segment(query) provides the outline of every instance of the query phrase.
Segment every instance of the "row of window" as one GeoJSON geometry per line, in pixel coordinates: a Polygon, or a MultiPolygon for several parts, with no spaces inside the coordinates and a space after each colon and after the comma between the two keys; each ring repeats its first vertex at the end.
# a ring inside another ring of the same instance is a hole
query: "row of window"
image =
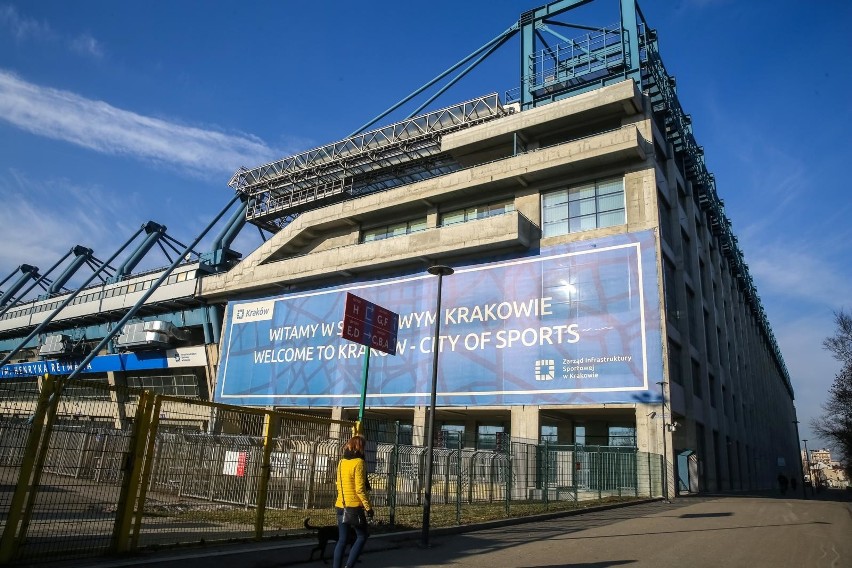
{"type": "MultiPolygon", "coordinates": [[[[514,201],[502,201],[496,203],[481,205],[451,211],[442,214],[439,222],[440,226],[446,226],[481,219],[514,211],[514,201]]],[[[369,242],[381,240],[398,236],[402,236],[426,230],[427,222],[425,216],[417,219],[372,228],[363,232],[361,242],[369,242]]]]}
{"type": "MultiPolygon", "coordinates": [[[[625,204],[623,179],[617,178],[593,182],[549,192],[542,194],[542,224],[543,236],[547,237],[625,224],[625,204]]],[[[466,207],[443,213],[440,219],[440,226],[447,226],[509,213],[515,210],[514,202],[510,199],[493,203],[466,207]]],[[[423,231],[427,228],[426,217],[372,228],[363,232],[362,242],[371,242],[423,231]]],[[[131,283],[106,290],[80,295],[73,300],[73,305],[148,290],[157,278],[143,281],[131,283]]],[[[53,311],[61,304],[61,300],[9,312],[0,319],[10,319],[44,311],[53,311]]],[[[185,281],[190,278],[190,272],[186,271],[170,275],[162,285],[167,285],[185,281]]]]}
{"type": "MultiPolygon", "coordinates": [[[[542,224],[543,236],[547,237],[624,224],[626,216],[623,178],[605,179],[542,194],[542,224]]],[[[486,218],[515,211],[514,201],[504,200],[498,202],[467,207],[443,213],[439,221],[439,226],[447,226],[486,218]]],[[[427,230],[426,217],[416,219],[377,227],[362,232],[362,242],[371,242],[427,230]]]]}
{"type": "MultiPolygon", "coordinates": [[[[80,295],[74,298],[70,305],[76,305],[127,294],[146,290],[150,288],[157,279],[156,277],[144,281],[136,282],[100,291],[80,295]]],[[[50,302],[8,312],[3,315],[0,319],[11,319],[46,311],[51,312],[57,309],[65,299],[61,299],[50,302]]],[[[162,286],[183,282],[191,278],[192,272],[187,271],[170,275],[161,285],[162,286]]]]}
{"type": "MultiPolygon", "coordinates": [[[[201,399],[206,396],[201,389],[199,379],[194,375],[165,375],[161,376],[127,376],[127,387],[141,388],[157,394],[196,399],[201,399]]],[[[64,394],[70,399],[102,400],[107,401],[111,400],[106,378],[102,379],[85,379],[72,382],[65,386],[64,394]]],[[[0,399],[31,399],[38,396],[38,381],[33,377],[4,380],[0,393],[0,399]]]]}
{"type": "MultiPolygon", "coordinates": [[[[601,432],[596,435],[587,434],[587,427],[582,424],[576,424],[573,428],[573,432],[572,441],[567,444],[605,446],[636,447],[636,433],[635,426],[627,423],[621,424],[606,424],[594,429],[601,432]]],[[[504,426],[479,424],[474,433],[474,448],[482,450],[505,450],[509,441],[509,434],[504,426]]],[[[439,447],[456,448],[460,443],[464,448],[466,440],[466,426],[462,424],[443,423],[436,432],[436,445],[439,447]]],[[[540,428],[540,438],[541,442],[560,443],[559,431],[557,426],[543,424],[540,428]]]]}
{"type": "Polygon", "coordinates": [[[560,235],[625,224],[625,204],[623,178],[595,181],[595,182],[542,194],[542,230],[545,237],[560,235]]]}
{"type": "Polygon", "coordinates": [[[167,375],[163,376],[131,376],[127,378],[127,386],[144,389],[152,392],[156,394],[198,399],[202,399],[202,393],[199,387],[199,379],[194,375],[167,375]]]}

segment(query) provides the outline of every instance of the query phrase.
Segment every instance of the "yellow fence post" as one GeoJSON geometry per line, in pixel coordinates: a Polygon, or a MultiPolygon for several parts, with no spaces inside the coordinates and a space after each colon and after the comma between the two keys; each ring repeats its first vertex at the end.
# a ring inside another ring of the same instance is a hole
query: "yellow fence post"
{"type": "Polygon", "coordinates": [[[137,503],[137,498],[146,449],[145,442],[150,430],[154,394],[144,390],[140,395],[125,463],[123,467],[124,474],[120,492],[116,518],[110,548],[111,552],[126,552],[130,549],[132,524],[136,508],[143,505],[137,503]]]}
{"type": "Polygon", "coordinates": [[[156,440],[163,401],[159,395],[155,395],[149,430],[147,434],[147,443],[144,453],[144,464],[141,477],[139,483],[139,493],[135,510],[136,510],[133,522],[130,546],[129,551],[137,550],[139,536],[144,509],[153,466],[156,448],[156,440]]]}
{"type": "Polygon", "coordinates": [[[267,412],[264,414],[263,435],[263,445],[262,460],[257,490],[257,512],[255,522],[255,539],[259,540],[263,537],[266,505],[268,493],[268,484],[271,472],[270,462],[273,443],[272,413],[267,412]]]}
{"type": "Polygon", "coordinates": [[[36,488],[33,479],[40,447],[48,442],[42,439],[47,414],[50,407],[56,408],[55,400],[51,399],[56,382],[46,373],[31,422],[31,426],[22,458],[17,485],[12,497],[8,516],[0,542],[0,564],[5,564],[10,562],[15,558],[19,544],[23,541],[29,515],[26,511],[26,507],[31,505],[33,499],[28,499],[28,495],[35,492],[36,488]]]}

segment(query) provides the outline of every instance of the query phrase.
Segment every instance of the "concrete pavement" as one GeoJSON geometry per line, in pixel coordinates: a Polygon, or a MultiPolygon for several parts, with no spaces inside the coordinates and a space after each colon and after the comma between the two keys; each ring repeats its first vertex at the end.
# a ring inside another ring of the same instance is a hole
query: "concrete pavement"
{"type": "MultiPolygon", "coordinates": [[[[720,495],[679,498],[671,503],[653,502],[550,519],[533,519],[519,524],[483,525],[463,533],[434,530],[429,548],[419,547],[420,532],[372,537],[358,565],[364,568],[431,567],[499,568],[554,568],[559,567],[598,568],[621,566],[664,568],[668,567],[819,568],[852,568],[852,492],[826,491],[807,501],[789,495],[741,496],[720,495]]],[[[238,566],[242,568],[275,568],[284,566],[325,567],[321,561],[306,562],[314,542],[300,542],[226,546],[179,554],[166,552],[120,561],[78,562],[75,567],[110,568],[145,565],[154,568],[209,568],[213,566],[238,566]]],[[[331,555],[332,542],[326,555],[331,555]]]]}

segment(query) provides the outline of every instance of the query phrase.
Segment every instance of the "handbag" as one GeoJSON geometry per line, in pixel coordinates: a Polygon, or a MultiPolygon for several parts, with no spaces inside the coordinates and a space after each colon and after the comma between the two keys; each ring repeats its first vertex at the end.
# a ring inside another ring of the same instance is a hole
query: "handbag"
{"type": "Polygon", "coordinates": [[[344,506],[342,521],[343,523],[354,527],[359,526],[365,526],[367,522],[365,511],[363,507],[347,507],[345,501],[345,497],[342,480],[342,474],[339,464],[338,466],[338,474],[340,481],[340,490],[341,500],[344,506]]]}
{"type": "Polygon", "coordinates": [[[367,524],[365,510],[361,507],[344,507],[343,512],[343,523],[354,527],[359,526],[363,526],[367,524]]]}

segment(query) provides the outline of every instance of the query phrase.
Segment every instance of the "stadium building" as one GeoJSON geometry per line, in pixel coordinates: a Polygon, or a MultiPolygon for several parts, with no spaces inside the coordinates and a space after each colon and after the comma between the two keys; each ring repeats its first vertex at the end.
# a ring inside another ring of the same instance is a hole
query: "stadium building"
{"type": "Polygon", "coordinates": [[[489,94],[359,133],[334,143],[235,174],[230,183],[242,205],[206,255],[152,275],[125,275],[83,291],[68,309],[57,312],[68,293],[13,305],[0,318],[0,356],[28,335],[29,356],[0,368],[4,378],[32,388],[35,375],[71,356],[83,338],[90,342],[120,332],[89,364],[88,374],[113,384],[138,384],[233,404],[280,408],[339,419],[356,419],[363,394],[366,419],[398,423],[411,430],[415,445],[424,441],[431,395],[436,397],[435,423],[441,439],[458,435],[466,447],[492,449],[507,437],[577,445],[624,446],[667,456],[674,491],[730,490],[771,487],[780,471],[798,460],[793,393],[787,371],[690,122],[657,50],[656,38],[633,0],[617,0],[621,21],[558,44],[542,42],[541,35],[584,0],[563,0],[523,14],[518,23],[469,58],[518,36],[523,60],[520,90],[508,95],[489,94]],[[398,331],[389,354],[342,339],[344,304],[350,293],[398,314],[398,331]],[[272,234],[261,246],[241,260],[228,246],[245,222],[272,234]],[[151,279],[166,278],[130,324],[120,321],[151,279]],[[44,314],[63,314],[38,330],[44,314]],[[450,267],[440,278],[428,271],[434,266],[450,267]]]}

